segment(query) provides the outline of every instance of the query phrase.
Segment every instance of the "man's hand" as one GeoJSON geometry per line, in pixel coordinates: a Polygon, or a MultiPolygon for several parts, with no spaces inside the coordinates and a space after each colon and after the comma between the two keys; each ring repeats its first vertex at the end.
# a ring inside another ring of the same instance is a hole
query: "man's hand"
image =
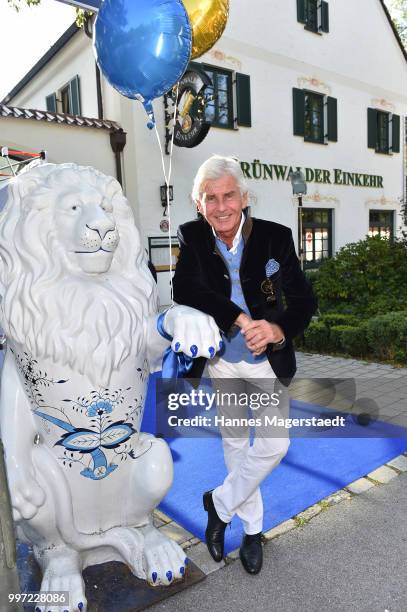
{"type": "Polygon", "coordinates": [[[239,316],[237,318],[234,323],[240,328],[244,331],[253,321],[250,316],[246,314],[242,311],[239,316]]]}
{"type": "Polygon", "coordinates": [[[263,319],[264,320],[253,320],[245,325],[242,329],[241,333],[245,336],[247,346],[255,356],[262,354],[266,350],[268,343],[278,343],[284,339],[284,334],[281,328],[277,324],[269,322],[263,319]]]}

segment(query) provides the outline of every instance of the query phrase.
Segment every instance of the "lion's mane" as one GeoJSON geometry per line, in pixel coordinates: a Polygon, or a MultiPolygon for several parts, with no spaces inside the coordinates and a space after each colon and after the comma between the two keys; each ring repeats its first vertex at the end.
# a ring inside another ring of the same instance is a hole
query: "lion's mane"
{"type": "Polygon", "coordinates": [[[112,371],[119,368],[128,357],[145,350],[144,329],[147,316],[156,311],[157,297],[155,284],[148,269],[145,252],[142,247],[131,209],[117,181],[89,167],[82,167],[71,164],[45,164],[14,178],[8,186],[8,200],[0,216],[0,290],[2,297],[0,312],[0,324],[13,344],[20,345],[36,358],[50,359],[57,363],[68,365],[75,370],[88,376],[94,384],[108,384],[112,371]],[[59,190],[70,185],[78,190],[84,183],[96,188],[113,204],[113,212],[120,238],[109,272],[98,275],[86,274],[72,262],[58,239],[54,221],[59,190]]]}

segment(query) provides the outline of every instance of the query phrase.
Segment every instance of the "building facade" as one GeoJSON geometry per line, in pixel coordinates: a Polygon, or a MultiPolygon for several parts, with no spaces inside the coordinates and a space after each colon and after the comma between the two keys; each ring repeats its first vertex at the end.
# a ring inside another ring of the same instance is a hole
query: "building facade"
{"type": "MultiPolygon", "coordinates": [[[[407,110],[407,59],[381,0],[359,0],[351,3],[338,0],[288,0],[284,2],[257,0],[248,13],[247,0],[231,0],[230,18],[224,34],[215,47],[195,62],[194,66],[206,72],[212,81],[205,91],[208,99],[205,112],[212,125],[206,138],[195,148],[173,147],[171,234],[175,235],[179,224],[195,217],[196,211],[190,197],[193,178],[198,166],[213,153],[236,155],[239,159],[249,185],[252,215],[289,225],[299,246],[301,224],[305,266],[314,267],[348,243],[362,239],[367,235],[398,236],[402,230],[401,206],[406,197],[406,166],[405,137],[407,110]],[[303,200],[302,223],[297,199],[293,197],[289,171],[301,169],[306,177],[308,191],[303,200]]],[[[91,38],[73,25],[61,39],[3,101],[8,106],[40,109],[55,113],[104,118],[118,123],[128,135],[122,154],[119,173],[147,248],[157,268],[161,302],[169,302],[169,277],[168,224],[161,201],[160,188],[164,183],[159,147],[153,132],[146,128],[147,119],[141,103],[121,97],[96,70],[91,38]]],[[[163,99],[154,103],[159,134],[164,142],[166,120],[163,99]]],[[[70,153],[69,158],[51,144],[47,146],[50,161],[79,161],[70,153]]]]}

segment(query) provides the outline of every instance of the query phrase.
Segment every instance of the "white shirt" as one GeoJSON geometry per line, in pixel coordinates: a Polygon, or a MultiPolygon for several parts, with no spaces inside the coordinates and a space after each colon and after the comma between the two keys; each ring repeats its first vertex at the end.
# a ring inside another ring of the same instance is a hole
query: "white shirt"
{"type": "MultiPolygon", "coordinates": [[[[245,218],[243,213],[242,211],[241,217],[241,221],[239,227],[235,236],[233,240],[231,248],[228,250],[233,254],[235,254],[237,250],[238,246],[240,242],[242,232],[242,228],[244,223],[245,218]]],[[[213,235],[221,240],[217,235],[213,227],[211,225],[212,229],[213,235]]]]}

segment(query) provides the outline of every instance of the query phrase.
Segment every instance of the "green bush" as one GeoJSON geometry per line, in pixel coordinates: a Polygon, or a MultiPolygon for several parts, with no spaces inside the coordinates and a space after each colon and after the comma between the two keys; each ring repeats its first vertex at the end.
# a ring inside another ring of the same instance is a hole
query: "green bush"
{"type": "Polygon", "coordinates": [[[368,343],[373,355],[381,359],[393,360],[398,359],[404,359],[407,349],[407,312],[393,312],[371,318],[366,324],[366,333],[368,343]]]}
{"type": "Polygon", "coordinates": [[[305,348],[316,351],[326,351],[328,346],[329,336],[329,330],[322,322],[316,321],[311,323],[305,332],[305,348]]]}
{"type": "Polygon", "coordinates": [[[333,312],[331,313],[325,313],[317,319],[322,322],[330,328],[334,326],[345,325],[355,327],[360,323],[360,318],[354,315],[333,312]]]}
{"type": "Polygon", "coordinates": [[[367,356],[369,352],[369,348],[367,338],[367,328],[366,324],[355,327],[350,326],[343,329],[341,337],[341,343],[343,351],[348,354],[355,357],[360,357],[367,356]]]}
{"type": "Polygon", "coordinates": [[[305,270],[305,275],[308,280],[311,284],[313,288],[314,290],[315,288],[315,284],[318,277],[319,271],[320,270],[314,270],[310,269],[312,270],[305,270]]]}
{"type": "Polygon", "coordinates": [[[372,237],[358,242],[349,244],[339,250],[335,257],[324,260],[313,283],[319,302],[319,307],[322,312],[334,311],[339,313],[356,315],[364,317],[373,316],[383,312],[398,311],[407,309],[407,237],[392,242],[378,237],[372,237]]]}
{"type": "Polygon", "coordinates": [[[342,335],[345,330],[353,329],[349,326],[343,325],[333,325],[329,330],[329,349],[335,352],[339,352],[343,350],[342,343],[342,335]]]}

